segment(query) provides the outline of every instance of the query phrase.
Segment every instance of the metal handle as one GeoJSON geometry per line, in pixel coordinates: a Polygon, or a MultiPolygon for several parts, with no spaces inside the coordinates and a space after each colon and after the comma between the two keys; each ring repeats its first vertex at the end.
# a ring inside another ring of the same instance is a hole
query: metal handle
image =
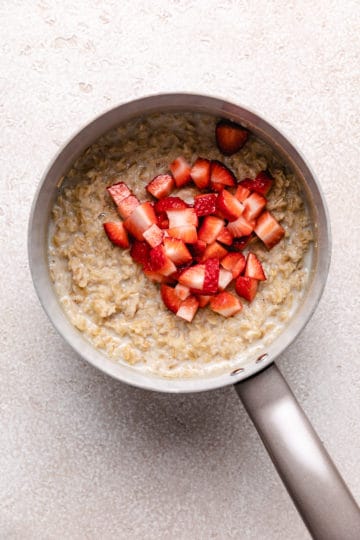
{"type": "Polygon", "coordinates": [[[360,510],[353,497],[336,468],[315,431],[276,365],[273,364],[260,373],[235,385],[236,390],[256,428],[280,476],[313,538],[317,540],[360,540],[360,510]]]}

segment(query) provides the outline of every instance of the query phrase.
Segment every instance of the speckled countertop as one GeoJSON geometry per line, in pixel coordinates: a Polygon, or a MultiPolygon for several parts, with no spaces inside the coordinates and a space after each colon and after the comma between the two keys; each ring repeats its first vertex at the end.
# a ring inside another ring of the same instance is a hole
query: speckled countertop
{"type": "Polygon", "coordinates": [[[360,501],[360,446],[359,187],[359,97],[360,11],[358,1],[235,1],[136,1],[94,0],[88,1],[16,0],[1,3],[0,138],[1,179],[0,220],[1,309],[0,350],[0,539],[235,539],[250,540],[305,539],[309,537],[232,388],[197,395],[177,396],[150,393],[125,386],[96,371],[75,355],[55,332],[39,305],[30,279],[26,250],[27,219],[35,189],[49,160],[72,133],[95,116],[114,105],[145,94],[182,90],[219,95],[256,109],[288,135],[304,153],[319,178],[328,203],[333,231],[333,259],[323,300],[305,331],[280,359],[278,363],[353,492],[360,501]]]}

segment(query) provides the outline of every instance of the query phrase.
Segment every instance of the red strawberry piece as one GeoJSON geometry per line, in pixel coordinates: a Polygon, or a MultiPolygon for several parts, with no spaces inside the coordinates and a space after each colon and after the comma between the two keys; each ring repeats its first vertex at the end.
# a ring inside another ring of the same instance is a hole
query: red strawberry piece
{"type": "Polygon", "coordinates": [[[165,252],[167,257],[174,262],[176,266],[182,265],[192,261],[192,256],[188,249],[183,240],[177,238],[169,237],[165,237],[163,241],[164,245],[165,252]]]}
{"type": "Polygon", "coordinates": [[[255,254],[249,251],[246,262],[246,266],[244,275],[247,277],[253,278],[262,281],[267,279],[260,261],[259,260],[255,254]]]}
{"type": "Polygon", "coordinates": [[[209,187],[210,177],[210,162],[208,159],[204,159],[199,157],[195,162],[192,167],[190,173],[191,177],[198,189],[203,189],[209,187]]]}
{"type": "Polygon", "coordinates": [[[218,285],[219,290],[221,291],[226,289],[233,279],[233,277],[232,272],[227,270],[223,268],[220,268],[219,274],[218,285]]]}
{"type": "Polygon", "coordinates": [[[130,195],[124,199],[117,205],[117,209],[122,218],[125,219],[129,217],[135,209],[140,203],[140,202],[135,195],[130,195]]]}
{"type": "Polygon", "coordinates": [[[221,266],[232,273],[233,278],[237,278],[244,270],[246,265],[246,261],[245,256],[241,253],[233,252],[227,254],[221,261],[221,266]]]}
{"type": "Polygon", "coordinates": [[[203,221],[200,227],[198,233],[198,239],[204,241],[209,244],[214,242],[222,230],[225,224],[224,220],[214,216],[206,216],[203,221]]]}
{"type": "Polygon", "coordinates": [[[239,237],[246,236],[250,235],[253,230],[254,230],[255,222],[252,223],[247,221],[243,216],[240,216],[237,220],[230,222],[227,226],[227,228],[234,237],[239,237]]]}
{"type": "Polygon", "coordinates": [[[245,199],[243,203],[244,209],[243,217],[249,221],[257,218],[265,207],[267,202],[265,198],[261,195],[255,192],[254,192],[245,199]]]}
{"type": "Polygon", "coordinates": [[[251,191],[242,185],[240,183],[237,188],[235,193],[235,197],[241,202],[243,202],[251,193],[251,191]]]}
{"type": "Polygon", "coordinates": [[[194,208],[187,208],[185,209],[167,210],[166,213],[169,220],[169,228],[180,227],[190,225],[194,225],[196,228],[198,224],[198,218],[194,208]]]}
{"type": "Polygon", "coordinates": [[[143,241],[134,240],[134,242],[133,242],[130,250],[130,254],[134,261],[135,261],[140,264],[144,264],[148,263],[149,259],[150,247],[147,242],[143,241]]]}
{"type": "Polygon", "coordinates": [[[216,191],[220,191],[226,186],[235,186],[236,182],[236,179],[232,171],[219,161],[215,160],[211,160],[211,164],[210,185],[212,189],[216,191]]]}
{"type": "Polygon", "coordinates": [[[225,317],[230,317],[234,315],[242,310],[242,305],[239,299],[229,292],[224,291],[215,296],[210,299],[210,306],[212,310],[221,315],[225,317]]]}
{"type": "Polygon", "coordinates": [[[124,225],[129,232],[138,240],[143,240],[143,234],[152,224],[156,224],[157,220],[153,207],[150,202],[147,201],[137,206],[128,218],[124,221],[124,225]]]}
{"type": "Polygon", "coordinates": [[[169,221],[165,212],[160,212],[162,213],[157,214],[157,224],[159,228],[164,229],[168,229],[169,227],[169,221]]]}
{"type": "Polygon", "coordinates": [[[273,180],[271,176],[264,171],[262,171],[257,175],[255,179],[250,179],[248,178],[240,182],[239,185],[248,189],[252,192],[258,193],[263,196],[267,195],[273,184],[273,180]]]}
{"type": "Polygon", "coordinates": [[[121,182],[114,184],[111,186],[107,187],[107,190],[116,205],[118,206],[122,201],[124,199],[131,195],[131,191],[130,190],[124,182],[121,182]]]}
{"type": "Polygon", "coordinates": [[[184,200],[179,197],[166,197],[166,198],[156,201],[154,207],[156,213],[159,214],[168,210],[172,210],[183,209],[188,208],[189,206],[184,200]]]}
{"type": "Polygon", "coordinates": [[[173,177],[168,174],[161,174],[152,179],[146,187],[147,191],[152,195],[158,199],[162,199],[170,194],[173,190],[175,186],[175,182],[173,177]]]}
{"type": "Polygon", "coordinates": [[[218,147],[223,154],[227,155],[231,155],[240,150],[247,140],[249,133],[246,129],[239,125],[235,123],[228,120],[223,119],[218,122],[215,129],[216,141],[218,147]]]}
{"type": "Polygon", "coordinates": [[[168,282],[169,278],[168,278],[164,276],[160,273],[152,270],[149,265],[144,265],[143,270],[144,273],[149,280],[158,283],[163,283],[168,282]]]}
{"type": "Polygon", "coordinates": [[[182,301],[177,294],[174,288],[164,284],[162,284],[160,288],[160,292],[163,302],[168,309],[176,314],[182,302],[182,301]]]}
{"type": "Polygon", "coordinates": [[[234,237],[226,227],[224,227],[217,237],[216,240],[221,243],[226,245],[229,246],[233,243],[234,237]]]}
{"type": "Polygon", "coordinates": [[[217,194],[213,193],[198,195],[194,197],[194,208],[196,213],[198,217],[214,214],[216,210],[216,204],[217,194]]]}
{"type": "Polygon", "coordinates": [[[211,244],[208,244],[201,258],[200,262],[204,262],[212,258],[216,258],[220,260],[227,255],[227,251],[222,245],[215,241],[211,244]]]}
{"type": "Polygon", "coordinates": [[[172,275],[171,273],[171,279],[175,281],[176,282],[178,282],[180,275],[186,270],[192,266],[192,260],[191,262],[181,265],[178,266],[176,272],[175,271],[172,275]]]}
{"type": "Polygon", "coordinates": [[[219,194],[217,198],[216,204],[217,208],[225,218],[229,221],[233,221],[237,219],[244,211],[244,207],[242,203],[233,195],[224,188],[219,194]]]}
{"type": "Polygon", "coordinates": [[[196,227],[193,225],[187,225],[178,227],[170,228],[169,227],[168,232],[169,236],[183,240],[186,243],[192,244],[196,242],[198,238],[197,231],[196,227]]]}
{"type": "Polygon", "coordinates": [[[103,224],[106,233],[110,241],[115,245],[119,246],[123,248],[129,248],[129,241],[127,232],[122,222],[108,222],[103,224]]]}
{"type": "Polygon", "coordinates": [[[190,172],[191,169],[184,157],[180,156],[171,163],[169,167],[171,171],[175,181],[177,187],[181,187],[191,181],[191,177],[190,172]]]}
{"type": "Polygon", "coordinates": [[[152,224],[143,234],[143,237],[148,243],[151,247],[155,247],[161,244],[163,240],[164,236],[164,231],[157,226],[156,224],[152,224]]]}
{"type": "Polygon", "coordinates": [[[255,236],[252,232],[250,235],[237,238],[234,239],[230,247],[231,250],[235,252],[239,252],[244,250],[255,237],[255,236]]]}
{"type": "Polygon", "coordinates": [[[176,314],[179,317],[187,321],[187,322],[191,322],[193,319],[197,311],[199,306],[199,302],[195,296],[189,296],[189,297],[182,301],[180,306],[176,314]]]}
{"type": "Polygon", "coordinates": [[[202,291],[205,295],[213,294],[216,293],[218,289],[219,273],[220,272],[219,259],[215,258],[209,258],[205,263],[205,272],[204,285],[202,291]]]}
{"type": "Polygon", "coordinates": [[[209,303],[211,296],[209,295],[197,295],[197,298],[199,302],[199,307],[204,307],[209,303]]]}
{"type": "Polygon", "coordinates": [[[207,245],[206,242],[205,242],[201,240],[197,240],[197,241],[189,246],[190,251],[192,254],[195,260],[200,260],[202,256],[205,251],[207,245]]]}
{"type": "Polygon", "coordinates": [[[189,288],[179,283],[178,282],[174,289],[177,295],[180,299],[181,300],[185,300],[191,294],[189,288]]]}
{"type": "Polygon", "coordinates": [[[157,272],[165,276],[168,276],[176,272],[176,267],[174,264],[166,255],[165,249],[163,245],[160,245],[151,249],[149,254],[150,258],[149,269],[153,271],[157,272]]]}
{"type": "Polygon", "coordinates": [[[178,279],[179,283],[188,287],[193,290],[202,291],[204,286],[205,276],[205,264],[197,264],[188,268],[182,272],[178,279]]]}
{"type": "Polygon", "coordinates": [[[283,228],[269,211],[264,211],[258,218],[254,230],[256,234],[264,243],[267,248],[270,249],[276,245],[283,237],[286,231],[283,228]]]}
{"type": "Polygon", "coordinates": [[[238,295],[244,298],[250,302],[254,299],[257,291],[258,281],[255,279],[245,276],[239,276],[236,280],[235,285],[235,289],[238,295]]]}

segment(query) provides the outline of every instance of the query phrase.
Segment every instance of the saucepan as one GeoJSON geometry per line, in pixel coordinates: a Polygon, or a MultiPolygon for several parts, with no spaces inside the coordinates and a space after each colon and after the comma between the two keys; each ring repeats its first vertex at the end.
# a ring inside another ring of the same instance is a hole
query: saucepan
{"type": "Polygon", "coordinates": [[[243,107],[214,97],[188,94],[166,94],[146,97],[119,106],[105,113],[83,128],[62,148],[45,173],[35,197],[30,218],[28,243],[30,267],[36,291],[45,310],[55,327],[67,342],[88,362],[118,380],[141,388],[164,392],[192,392],[208,390],[227,385],[233,385],[257,429],[270,456],[299,512],[313,537],[324,540],[354,540],[360,538],[360,513],[359,508],[324,447],[281,374],[274,361],[298,335],[310,318],[320,299],[327,277],[331,248],[329,219],[323,195],[313,173],[299,152],[281,133],[257,114],[243,107]],[[134,118],[157,112],[182,112],[202,112],[229,119],[241,124],[273,147],[299,177],[311,218],[315,236],[311,260],[310,277],[302,303],[278,337],[251,360],[237,369],[217,375],[183,379],[169,379],[142,372],[125,363],[115,363],[93,347],[69,321],[59,304],[50,279],[47,257],[47,248],[51,210],[58,192],[59,183],[79,155],[97,139],[111,129],[134,118]]]}

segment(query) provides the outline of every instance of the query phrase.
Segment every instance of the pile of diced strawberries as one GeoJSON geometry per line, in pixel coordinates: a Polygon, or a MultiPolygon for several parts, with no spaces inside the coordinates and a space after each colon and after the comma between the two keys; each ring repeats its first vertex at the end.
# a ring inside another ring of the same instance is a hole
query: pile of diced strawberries
{"type": "MultiPolygon", "coordinates": [[[[160,292],[165,306],[179,317],[191,323],[198,309],[208,305],[214,311],[229,318],[242,310],[241,297],[250,302],[255,298],[259,281],[266,280],[265,273],[257,256],[248,249],[254,239],[259,238],[269,250],[280,241],[285,231],[266,207],[267,201],[266,196],[272,186],[273,180],[268,172],[262,171],[253,179],[247,178],[238,182],[232,171],[220,161],[198,158],[192,166],[181,156],[169,164],[169,173],[156,176],[146,186],[147,192],[155,198],[141,203],[124,182],[119,182],[107,188],[123,221],[103,223],[106,234],[114,244],[123,248],[130,248],[130,254],[135,262],[141,264],[145,274],[150,280],[161,283],[160,292]],[[177,196],[171,196],[172,192],[185,186],[191,182],[200,190],[191,204],[177,196]],[[230,284],[234,284],[235,293],[227,290],[230,284]],[[242,252],[246,247],[247,255],[242,252]]],[[[239,150],[245,144],[249,133],[243,127],[223,119],[216,125],[216,141],[222,153],[229,155],[239,150]]]]}

